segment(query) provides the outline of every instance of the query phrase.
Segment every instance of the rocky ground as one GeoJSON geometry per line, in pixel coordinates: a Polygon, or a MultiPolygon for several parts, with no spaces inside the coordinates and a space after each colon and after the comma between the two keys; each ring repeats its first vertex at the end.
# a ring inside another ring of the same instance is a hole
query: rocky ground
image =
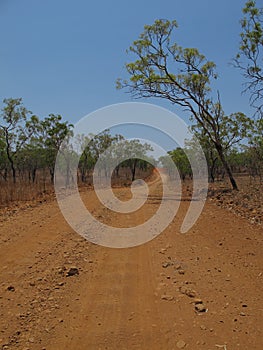
{"type": "Polygon", "coordinates": [[[217,182],[213,184],[210,184],[209,198],[215,203],[219,206],[233,212],[234,213],[239,216],[248,219],[252,223],[263,225],[263,185],[258,178],[254,179],[247,176],[242,177],[238,177],[237,180],[239,188],[239,191],[232,191],[228,182],[226,181],[217,182]]]}

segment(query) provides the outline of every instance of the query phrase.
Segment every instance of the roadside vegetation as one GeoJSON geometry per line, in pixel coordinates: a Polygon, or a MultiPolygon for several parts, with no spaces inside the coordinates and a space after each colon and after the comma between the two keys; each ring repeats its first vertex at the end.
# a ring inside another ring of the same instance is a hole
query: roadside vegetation
{"type": "MultiPolygon", "coordinates": [[[[73,125],[63,119],[61,115],[50,114],[42,120],[25,108],[21,98],[17,99],[4,99],[0,123],[0,205],[4,206],[10,202],[31,200],[42,196],[53,191],[53,187],[55,172],[56,157],[63,141],[73,135],[73,125]]],[[[125,141],[123,135],[112,135],[108,129],[98,135],[75,135],[80,153],[73,149],[65,153],[66,157],[70,153],[70,158],[65,157],[65,161],[79,158],[78,167],[78,182],[80,186],[91,186],[94,167],[100,156],[109,148],[113,146],[121,140],[127,153],[131,158],[120,163],[113,173],[111,182],[115,185],[127,185],[138,176],[145,178],[151,174],[153,167],[147,160],[148,154],[151,149],[150,145],[142,143],[138,140],[125,141]],[[135,154],[145,157],[146,160],[136,159],[135,154]]],[[[108,169],[103,168],[100,175],[101,179],[108,176],[108,169]]],[[[66,182],[65,186],[70,185],[66,182]]]]}

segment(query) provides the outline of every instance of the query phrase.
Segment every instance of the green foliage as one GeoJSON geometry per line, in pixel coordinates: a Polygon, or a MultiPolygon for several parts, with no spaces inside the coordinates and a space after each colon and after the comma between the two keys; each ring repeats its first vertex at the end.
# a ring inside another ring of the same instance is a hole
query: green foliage
{"type": "Polygon", "coordinates": [[[107,129],[101,133],[97,135],[90,134],[89,136],[80,135],[76,135],[77,141],[80,146],[80,152],[81,154],[79,164],[79,170],[80,168],[82,182],[85,182],[90,171],[93,171],[95,165],[100,156],[108,149],[118,142],[123,139],[123,135],[111,135],[110,131],[107,129]]]}
{"type": "Polygon", "coordinates": [[[244,146],[245,151],[246,149],[247,155],[247,163],[250,170],[250,173],[254,176],[260,176],[261,180],[263,177],[263,119],[259,119],[259,120],[254,121],[253,126],[252,124],[251,132],[248,137],[248,146],[244,146]]]}
{"type": "Polygon", "coordinates": [[[57,152],[62,142],[71,132],[72,125],[67,122],[63,122],[61,116],[52,114],[47,117],[43,120],[34,115],[24,107],[21,98],[17,99],[10,98],[3,101],[4,105],[1,116],[0,131],[0,168],[3,172],[5,180],[10,167],[12,171],[13,181],[16,182],[17,170],[24,171],[28,168],[29,177],[34,183],[37,169],[49,167],[51,176],[53,180],[55,161],[57,152]],[[8,168],[7,160],[9,164],[8,168]]]}
{"type": "Polygon", "coordinates": [[[176,149],[168,152],[168,153],[175,164],[179,172],[180,176],[183,180],[188,176],[188,177],[192,177],[192,171],[190,163],[184,149],[180,148],[178,148],[176,149]]]}
{"type": "Polygon", "coordinates": [[[126,140],[122,141],[120,145],[115,148],[113,156],[114,158],[116,157],[120,159],[123,157],[128,158],[128,159],[120,163],[122,167],[128,167],[131,172],[131,180],[133,181],[136,177],[136,169],[139,168],[145,170],[151,165],[146,161],[153,161],[147,153],[153,150],[152,145],[145,143],[141,143],[140,140],[134,139],[131,140],[126,140]]]}
{"type": "Polygon", "coordinates": [[[25,108],[22,103],[22,99],[14,99],[10,98],[8,99],[4,99],[4,108],[2,109],[0,129],[2,134],[3,145],[5,150],[6,156],[9,162],[10,166],[12,170],[13,182],[16,183],[16,164],[19,153],[28,141],[32,136],[36,130],[37,126],[39,122],[38,118],[25,108]]]}
{"type": "Polygon", "coordinates": [[[0,175],[5,179],[3,180],[7,180],[7,173],[9,169],[9,163],[6,152],[6,146],[4,137],[4,133],[2,129],[0,129],[0,175]]]}
{"type": "Polygon", "coordinates": [[[14,99],[10,98],[3,101],[5,105],[2,111],[1,117],[2,121],[0,127],[4,136],[6,147],[11,156],[11,153],[14,157],[16,154],[31,137],[35,131],[38,123],[38,118],[25,108],[22,103],[22,99],[14,99]]]}
{"type": "Polygon", "coordinates": [[[196,99],[196,103],[205,98],[210,90],[210,80],[217,77],[214,63],[206,60],[205,56],[200,53],[197,48],[183,48],[175,43],[170,42],[172,33],[177,27],[176,21],[160,20],[156,20],[153,25],[145,25],[144,31],[127,51],[135,55],[139,58],[133,62],[126,64],[126,68],[130,76],[130,81],[118,79],[117,84],[117,88],[128,87],[130,92],[135,96],[168,98],[171,102],[180,104],[185,107],[190,107],[188,99],[192,98],[196,99]],[[170,64],[174,64],[175,72],[169,69],[170,64]]]}
{"type": "Polygon", "coordinates": [[[256,0],[248,0],[243,9],[244,16],[241,20],[241,31],[240,38],[241,38],[239,50],[234,60],[234,63],[237,68],[241,69],[242,73],[247,80],[246,89],[250,94],[251,105],[257,108],[257,110],[262,116],[262,111],[263,103],[262,105],[263,89],[263,8],[258,7],[256,0]]]}

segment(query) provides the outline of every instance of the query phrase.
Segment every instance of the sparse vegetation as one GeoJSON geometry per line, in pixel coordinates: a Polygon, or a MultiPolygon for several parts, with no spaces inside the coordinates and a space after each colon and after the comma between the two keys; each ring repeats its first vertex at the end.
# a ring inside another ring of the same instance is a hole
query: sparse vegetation
{"type": "MultiPolygon", "coordinates": [[[[4,106],[2,110],[0,125],[0,205],[4,205],[16,201],[24,201],[40,197],[53,191],[53,187],[56,157],[64,139],[73,135],[73,125],[63,119],[61,115],[50,115],[41,120],[24,107],[21,98],[17,99],[8,98],[3,101],[4,106]]],[[[80,156],[78,167],[78,181],[80,185],[92,185],[92,179],[94,167],[101,154],[116,143],[125,139],[122,135],[112,135],[108,129],[97,135],[77,135],[76,139],[79,144],[81,155],[77,155],[75,151],[65,152],[65,161],[70,163],[70,157],[76,158],[80,156]]],[[[115,186],[135,180],[136,172],[141,177],[146,177],[150,175],[153,168],[149,162],[136,159],[135,155],[139,154],[146,157],[151,148],[148,144],[142,144],[139,140],[125,141],[126,150],[130,155],[130,159],[120,164],[112,175],[112,182],[115,186]]],[[[101,178],[108,176],[106,168],[101,174],[101,178]]],[[[68,180],[65,186],[69,185],[68,180]]],[[[69,173],[67,179],[69,180],[69,173]]]]}

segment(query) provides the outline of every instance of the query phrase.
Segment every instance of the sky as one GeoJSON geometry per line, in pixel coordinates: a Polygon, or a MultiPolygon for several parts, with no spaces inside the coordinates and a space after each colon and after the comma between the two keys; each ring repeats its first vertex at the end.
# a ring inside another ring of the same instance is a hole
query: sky
{"type": "MultiPolygon", "coordinates": [[[[241,111],[249,115],[252,114],[249,104],[248,96],[241,94],[244,81],[239,71],[233,68],[230,64],[238,49],[240,28],[239,22],[245,1],[235,0],[230,1],[192,0],[132,0],[93,1],[77,0],[0,0],[0,31],[1,35],[0,56],[0,101],[9,97],[16,98],[21,97],[26,107],[41,118],[51,113],[60,114],[68,121],[75,123],[84,116],[100,108],[116,103],[133,101],[130,95],[123,90],[116,90],[115,84],[117,77],[126,78],[125,64],[131,60],[126,50],[143,30],[144,24],[152,24],[157,18],[176,19],[179,25],[176,38],[179,44],[186,47],[196,47],[210,60],[216,62],[219,75],[216,87],[219,89],[223,106],[226,113],[241,111]]],[[[148,99],[147,102],[163,106],[185,118],[184,112],[178,107],[157,99],[148,99]]]]}

